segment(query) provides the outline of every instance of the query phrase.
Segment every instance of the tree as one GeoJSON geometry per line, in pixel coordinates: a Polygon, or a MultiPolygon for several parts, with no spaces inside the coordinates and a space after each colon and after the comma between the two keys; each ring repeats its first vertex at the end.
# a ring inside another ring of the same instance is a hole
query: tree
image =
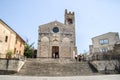
{"type": "Polygon", "coordinates": [[[31,58],[32,56],[33,51],[33,47],[34,43],[29,44],[28,42],[28,38],[26,41],[24,52],[24,56],[28,57],[26,58],[31,58]]]}

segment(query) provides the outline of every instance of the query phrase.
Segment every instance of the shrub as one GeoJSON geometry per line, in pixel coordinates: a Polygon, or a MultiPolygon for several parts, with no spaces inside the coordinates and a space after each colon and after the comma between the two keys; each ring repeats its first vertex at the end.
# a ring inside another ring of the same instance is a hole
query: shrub
{"type": "Polygon", "coordinates": [[[6,53],[6,58],[9,58],[7,59],[12,58],[13,52],[12,50],[8,50],[6,53]]]}

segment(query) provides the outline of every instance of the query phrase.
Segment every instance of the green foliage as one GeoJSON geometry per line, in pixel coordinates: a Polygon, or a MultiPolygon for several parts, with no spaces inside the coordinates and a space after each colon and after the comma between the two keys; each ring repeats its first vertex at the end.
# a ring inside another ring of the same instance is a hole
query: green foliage
{"type": "Polygon", "coordinates": [[[6,58],[9,58],[7,59],[12,58],[13,53],[14,54],[12,50],[8,50],[6,53],[6,58]]]}
{"type": "Polygon", "coordinates": [[[29,44],[27,39],[24,51],[24,56],[28,57],[26,58],[31,58],[32,56],[33,51],[33,47],[34,43],[29,44]]]}

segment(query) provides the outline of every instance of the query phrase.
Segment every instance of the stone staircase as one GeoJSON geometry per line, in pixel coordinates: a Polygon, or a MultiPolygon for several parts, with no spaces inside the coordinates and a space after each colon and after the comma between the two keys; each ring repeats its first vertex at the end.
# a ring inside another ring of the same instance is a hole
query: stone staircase
{"type": "Polygon", "coordinates": [[[71,76],[86,75],[90,75],[94,74],[89,65],[87,62],[76,62],[75,60],[67,59],[28,59],[23,67],[20,71],[21,72],[19,72],[14,75],[21,75],[36,76],[71,76]]]}

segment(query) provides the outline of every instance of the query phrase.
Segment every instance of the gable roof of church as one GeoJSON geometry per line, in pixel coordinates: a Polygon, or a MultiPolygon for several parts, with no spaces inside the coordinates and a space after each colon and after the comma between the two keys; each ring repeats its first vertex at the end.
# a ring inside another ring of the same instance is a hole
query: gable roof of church
{"type": "Polygon", "coordinates": [[[39,26],[39,28],[44,27],[49,25],[53,25],[58,26],[56,25],[66,26],[64,24],[60,22],[55,20],[55,21],[50,22],[39,26]]]}

